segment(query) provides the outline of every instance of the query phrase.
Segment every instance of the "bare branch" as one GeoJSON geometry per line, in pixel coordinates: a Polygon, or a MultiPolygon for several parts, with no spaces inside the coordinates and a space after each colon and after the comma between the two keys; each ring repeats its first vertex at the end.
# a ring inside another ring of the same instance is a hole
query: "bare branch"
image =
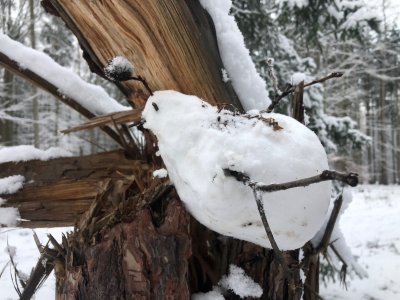
{"type": "Polygon", "coordinates": [[[260,183],[254,182],[250,180],[249,176],[244,173],[228,169],[224,169],[225,175],[233,177],[244,184],[259,191],[266,192],[272,192],[289,189],[297,187],[304,187],[308,185],[330,180],[335,180],[340,181],[354,187],[358,184],[358,173],[341,173],[336,171],[328,170],[323,171],[321,174],[314,176],[306,178],[284,183],[272,184],[267,185],[260,183]]]}
{"type": "MultiPolygon", "coordinates": [[[[295,86],[288,84],[283,92],[276,96],[272,102],[269,106],[266,111],[268,113],[272,112],[276,106],[280,101],[282,99],[295,91],[296,85],[295,86]]],[[[314,80],[306,84],[304,84],[304,88],[311,86],[315,84],[322,83],[330,79],[335,78],[339,78],[343,76],[343,72],[333,72],[322,78],[314,80]]]]}
{"type": "Polygon", "coordinates": [[[333,72],[322,78],[314,80],[311,82],[304,85],[304,87],[308,87],[311,86],[315,84],[322,83],[330,79],[335,78],[339,78],[343,76],[345,74],[341,72],[333,72]]]}
{"type": "Polygon", "coordinates": [[[341,208],[343,201],[343,196],[339,194],[339,197],[335,200],[334,205],[323,236],[319,244],[314,250],[316,253],[325,252],[330,242],[332,233],[334,228],[341,208]]]}
{"type": "Polygon", "coordinates": [[[286,278],[291,281],[292,277],[292,272],[287,265],[282,254],[282,252],[279,248],[276,242],[271,229],[267,220],[262,201],[262,196],[260,192],[255,188],[253,188],[253,194],[256,201],[260,216],[269,241],[270,241],[273,251],[279,264],[281,265],[286,278]]]}

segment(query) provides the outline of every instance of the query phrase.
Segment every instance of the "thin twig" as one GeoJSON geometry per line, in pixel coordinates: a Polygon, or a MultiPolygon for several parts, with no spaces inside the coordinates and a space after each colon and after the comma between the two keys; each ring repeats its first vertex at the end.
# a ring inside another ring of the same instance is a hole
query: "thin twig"
{"type": "MultiPolygon", "coordinates": [[[[276,96],[273,100],[269,106],[266,111],[268,113],[272,112],[281,99],[291,94],[295,91],[296,85],[294,85],[288,84],[283,92],[276,96]]],[[[330,79],[335,78],[339,78],[343,76],[343,72],[333,72],[322,78],[314,80],[306,84],[304,84],[304,88],[311,86],[315,84],[322,83],[330,79]]]]}
{"type": "Polygon", "coordinates": [[[322,83],[330,79],[335,78],[339,78],[343,76],[345,74],[341,72],[333,72],[322,78],[314,80],[309,83],[305,84],[304,87],[307,87],[315,84],[322,83]]]}
{"type": "Polygon", "coordinates": [[[292,279],[292,273],[285,261],[281,251],[278,246],[274,237],[271,229],[267,220],[262,201],[262,196],[260,192],[254,186],[253,190],[253,194],[256,201],[259,213],[266,232],[267,236],[277,260],[282,267],[285,276],[288,280],[292,279]]]}
{"type": "Polygon", "coordinates": [[[129,80],[133,80],[140,81],[144,86],[151,96],[153,96],[153,93],[148,84],[146,80],[141,76],[136,76],[138,77],[133,76],[128,79],[129,80]]]}
{"type": "Polygon", "coordinates": [[[341,193],[338,198],[335,200],[334,205],[323,236],[318,246],[314,249],[315,253],[325,252],[327,248],[329,245],[332,234],[334,228],[343,202],[343,197],[341,193]]]}
{"type": "Polygon", "coordinates": [[[333,244],[330,244],[331,249],[332,249],[335,254],[341,261],[343,265],[340,271],[340,278],[343,285],[347,288],[345,280],[346,280],[347,268],[348,267],[347,264],[344,259],[336,248],[333,244]]]}
{"type": "Polygon", "coordinates": [[[321,174],[314,176],[306,178],[284,183],[272,184],[267,185],[260,183],[254,182],[250,180],[249,176],[244,173],[228,169],[224,169],[225,175],[233,177],[244,184],[263,192],[273,192],[278,191],[285,190],[297,187],[304,187],[313,184],[325,181],[331,180],[335,180],[340,181],[354,187],[358,184],[358,173],[341,173],[336,171],[328,170],[323,171],[321,174]]]}

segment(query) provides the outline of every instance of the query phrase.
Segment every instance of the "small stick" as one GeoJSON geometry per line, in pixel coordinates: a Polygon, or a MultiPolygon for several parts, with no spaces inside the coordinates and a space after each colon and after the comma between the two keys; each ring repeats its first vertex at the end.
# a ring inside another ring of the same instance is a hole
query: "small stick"
{"type": "Polygon", "coordinates": [[[285,261],[281,251],[278,246],[274,237],[271,229],[267,220],[262,201],[262,198],[260,193],[254,186],[253,188],[253,194],[256,201],[260,216],[269,241],[270,241],[271,246],[279,264],[282,266],[285,276],[288,280],[292,279],[292,272],[287,265],[285,261]]]}
{"type": "Polygon", "coordinates": [[[322,78],[314,80],[309,83],[305,84],[304,87],[307,87],[316,84],[325,82],[327,80],[334,78],[339,78],[343,76],[345,74],[342,72],[333,72],[322,78]]]}
{"type": "Polygon", "coordinates": [[[332,233],[338,217],[343,202],[343,198],[342,194],[335,200],[334,205],[323,236],[318,246],[314,249],[315,253],[325,252],[327,248],[329,245],[332,233]]]}
{"type": "Polygon", "coordinates": [[[308,185],[330,180],[337,180],[347,184],[353,187],[358,184],[358,173],[341,173],[336,171],[328,170],[323,171],[321,174],[314,176],[306,178],[284,183],[272,184],[267,185],[251,181],[248,175],[244,173],[228,169],[224,169],[225,175],[233,177],[244,184],[263,192],[272,192],[276,191],[285,190],[297,187],[304,187],[308,185]]]}
{"type": "MultiPolygon", "coordinates": [[[[290,94],[292,94],[295,90],[295,86],[288,84],[285,90],[274,98],[274,99],[267,109],[266,112],[268,113],[272,112],[275,107],[279,102],[280,100],[290,94]]],[[[333,72],[322,78],[314,80],[306,84],[304,84],[304,88],[311,86],[318,83],[322,83],[330,79],[334,78],[338,78],[342,77],[344,73],[340,72],[333,72]]]]}
{"type": "Polygon", "coordinates": [[[146,80],[141,76],[136,76],[138,77],[132,76],[127,79],[122,81],[131,80],[133,80],[140,81],[144,86],[151,96],[153,96],[153,93],[148,84],[146,80]]]}

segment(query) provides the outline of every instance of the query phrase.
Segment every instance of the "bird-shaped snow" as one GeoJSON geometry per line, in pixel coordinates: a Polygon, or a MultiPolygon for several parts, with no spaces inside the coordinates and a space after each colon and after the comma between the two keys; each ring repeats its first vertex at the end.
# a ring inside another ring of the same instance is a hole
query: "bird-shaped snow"
{"type": "MultiPolygon", "coordinates": [[[[195,96],[189,96],[173,91],[159,91],[149,98],[142,115],[145,122],[145,126],[156,135],[160,154],[166,166],[170,178],[189,212],[201,223],[218,233],[255,243],[264,247],[271,248],[262,223],[251,188],[231,177],[225,176],[223,169],[229,169],[247,174],[252,181],[266,184],[287,182],[316,175],[328,168],[326,153],[316,135],[302,124],[291,118],[280,114],[265,114],[263,120],[257,115],[238,115],[226,110],[221,111],[195,96]],[[272,124],[271,117],[278,124],[272,124]]],[[[313,237],[323,224],[330,200],[331,182],[323,182],[305,187],[263,194],[263,202],[267,218],[279,247],[284,250],[296,249],[302,246],[313,237]]]]}

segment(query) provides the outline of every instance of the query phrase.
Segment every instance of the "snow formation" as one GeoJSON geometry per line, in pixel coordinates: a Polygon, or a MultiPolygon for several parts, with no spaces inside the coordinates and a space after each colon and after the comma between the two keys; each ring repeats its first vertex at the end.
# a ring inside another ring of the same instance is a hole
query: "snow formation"
{"type": "Polygon", "coordinates": [[[153,176],[159,178],[164,178],[168,176],[168,173],[166,169],[164,168],[163,168],[153,171],[153,176]]]}
{"type": "Polygon", "coordinates": [[[218,286],[215,286],[212,291],[205,293],[198,293],[192,295],[192,300],[221,300],[225,299],[223,295],[225,291],[230,290],[241,298],[250,297],[254,298],[258,298],[262,296],[263,291],[259,284],[255,283],[252,278],[245,274],[245,271],[239,267],[235,265],[231,264],[229,268],[229,275],[224,277],[218,282],[218,286]]]}
{"type": "Polygon", "coordinates": [[[257,298],[262,296],[263,291],[259,284],[255,283],[252,278],[251,278],[245,274],[244,270],[235,265],[230,265],[229,272],[230,272],[228,276],[224,276],[221,280],[219,284],[223,288],[227,290],[232,290],[234,293],[242,298],[247,297],[257,297],[257,298]]]}
{"type": "Polygon", "coordinates": [[[88,83],[83,80],[68,68],[63,67],[57,63],[45,53],[35,50],[9,38],[6,34],[0,33],[0,52],[3,53],[18,64],[21,68],[30,70],[37,74],[55,86],[59,89],[59,93],[75,100],[80,104],[91,112],[96,115],[106,114],[117,111],[127,110],[131,108],[119,104],[115,99],[110,97],[104,89],[96,85],[88,83]]]}
{"type": "Polygon", "coordinates": [[[215,27],[218,45],[219,50],[224,67],[228,74],[236,93],[239,98],[241,103],[246,111],[254,109],[265,109],[270,103],[265,81],[261,77],[257,71],[255,65],[250,56],[249,51],[245,45],[243,36],[233,16],[229,14],[232,4],[232,0],[200,0],[201,5],[208,12],[212,19],[215,27]]]}
{"type": "MultiPolygon", "coordinates": [[[[294,119],[280,114],[264,114],[264,118],[273,118],[284,129],[276,130],[256,115],[237,115],[225,110],[221,111],[196,97],[184,95],[174,91],[159,91],[149,98],[142,115],[145,121],[145,127],[149,129],[157,136],[159,151],[168,171],[169,176],[190,213],[200,222],[211,229],[221,234],[252,242],[270,249],[270,244],[266,236],[251,189],[233,178],[224,175],[225,168],[246,173],[254,181],[266,184],[281,183],[316,175],[328,168],[326,153],[315,134],[294,119]],[[159,107],[157,112],[153,103],[159,107]]],[[[322,225],[329,206],[331,187],[330,181],[312,185],[263,195],[263,202],[268,220],[279,247],[286,250],[299,248],[312,238],[322,225]]]]}
{"type": "MultiPolygon", "coordinates": [[[[4,178],[0,178],[0,194],[12,194],[16,192],[23,187],[23,184],[25,180],[24,176],[20,175],[12,175],[14,176],[9,176],[4,178]]],[[[0,204],[4,204],[2,203],[0,203],[0,204]]]]}
{"type": "MultiPolygon", "coordinates": [[[[1,207],[1,206],[7,201],[0,197],[0,221],[0,225],[10,227],[16,226],[20,217],[18,209],[13,207],[1,207]]],[[[0,178],[0,194],[11,194],[16,192],[23,187],[23,184],[25,180],[24,176],[18,175],[6,177],[4,178],[0,178]]]]}
{"type": "Polygon", "coordinates": [[[134,71],[134,68],[132,64],[123,56],[115,56],[109,61],[107,65],[104,69],[106,77],[113,81],[117,81],[126,80],[133,75],[134,71]]]}
{"type": "Polygon", "coordinates": [[[46,150],[38,149],[31,145],[18,145],[20,146],[4,147],[0,148],[0,163],[10,162],[11,161],[16,162],[20,161],[37,160],[41,160],[46,161],[50,159],[61,157],[67,157],[72,156],[72,153],[68,151],[61,148],[56,147],[52,147],[46,150]]]}

